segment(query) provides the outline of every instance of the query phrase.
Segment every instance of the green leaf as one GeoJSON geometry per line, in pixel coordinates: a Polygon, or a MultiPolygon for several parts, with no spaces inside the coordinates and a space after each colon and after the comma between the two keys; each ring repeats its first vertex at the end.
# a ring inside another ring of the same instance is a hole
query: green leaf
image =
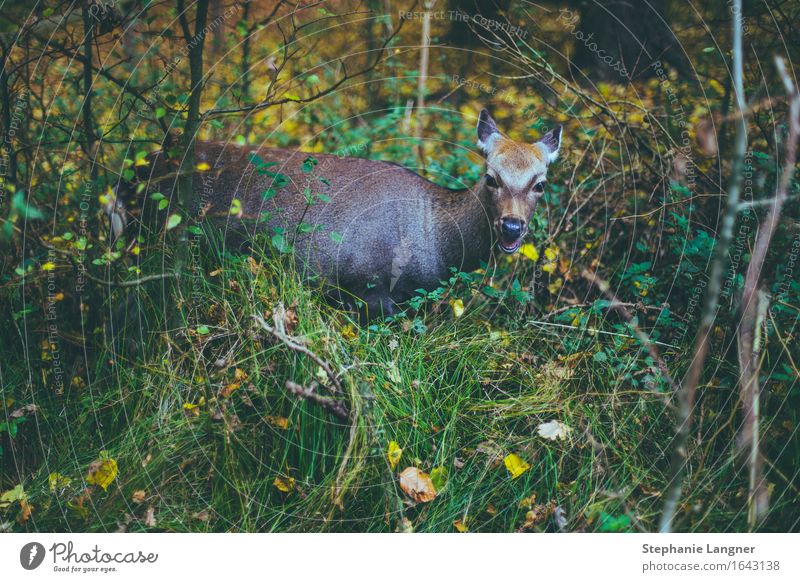
{"type": "Polygon", "coordinates": [[[167,223],[167,230],[170,230],[178,226],[182,222],[182,217],[178,214],[173,214],[169,216],[167,223]]]}
{"type": "Polygon", "coordinates": [[[163,210],[167,208],[169,204],[169,201],[165,198],[158,201],[158,210],[163,210]]]}
{"type": "Polygon", "coordinates": [[[431,470],[430,475],[431,480],[437,492],[441,491],[447,483],[448,475],[447,467],[441,466],[435,468],[431,470]]]}
{"type": "Polygon", "coordinates": [[[303,173],[311,173],[318,162],[314,157],[308,156],[303,162],[301,168],[303,173]]]}
{"type": "Polygon", "coordinates": [[[262,200],[267,201],[273,198],[276,194],[276,190],[273,188],[269,188],[263,192],[261,193],[262,200]]]}
{"type": "Polygon", "coordinates": [[[285,253],[289,251],[289,246],[284,236],[279,234],[275,234],[271,239],[271,243],[273,247],[281,253],[285,253]]]}
{"type": "Polygon", "coordinates": [[[342,243],[343,239],[343,237],[340,233],[333,231],[332,230],[329,235],[332,241],[338,244],[342,243]]]}
{"type": "Polygon", "coordinates": [[[195,330],[197,334],[202,335],[207,335],[211,332],[210,331],[209,327],[206,325],[200,325],[195,330]]]}

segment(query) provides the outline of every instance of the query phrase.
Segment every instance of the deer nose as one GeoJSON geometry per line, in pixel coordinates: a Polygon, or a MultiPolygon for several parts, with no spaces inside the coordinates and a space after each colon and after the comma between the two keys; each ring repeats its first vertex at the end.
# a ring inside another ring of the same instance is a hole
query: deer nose
{"type": "Polygon", "coordinates": [[[504,238],[509,241],[516,241],[522,235],[523,229],[523,224],[522,220],[516,217],[504,217],[501,221],[501,230],[504,238]]]}

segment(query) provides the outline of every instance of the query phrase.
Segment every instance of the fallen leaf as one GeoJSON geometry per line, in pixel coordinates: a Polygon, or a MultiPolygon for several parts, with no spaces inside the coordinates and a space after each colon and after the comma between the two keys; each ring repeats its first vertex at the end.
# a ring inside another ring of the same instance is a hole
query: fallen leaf
{"type": "Polygon", "coordinates": [[[399,476],[399,484],[401,489],[414,501],[420,503],[430,502],[435,498],[437,493],[429,475],[421,471],[417,467],[409,466],[399,476]]]}
{"type": "MultiPolygon", "coordinates": [[[[219,394],[220,398],[227,398],[231,396],[233,392],[240,388],[242,382],[233,382],[226,385],[220,389],[219,394]]],[[[196,415],[199,415],[199,411],[198,411],[196,415]]]]}
{"type": "Polygon", "coordinates": [[[391,469],[394,470],[396,466],[401,459],[403,450],[396,441],[390,441],[388,447],[387,458],[391,469]]]}
{"type": "Polygon", "coordinates": [[[137,490],[132,494],[132,498],[131,498],[133,502],[138,504],[143,503],[146,497],[146,492],[143,490],[137,490]]]}
{"type": "Polygon", "coordinates": [[[545,423],[540,424],[537,429],[539,436],[551,440],[566,439],[571,431],[571,428],[557,420],[552,420],[545,423]]]}
{"type": "Polygon", "coordinates": [[[531,529],[543,521],[548,517],[550,512],[548,507],[542,504],[536,504],[526,514],[524,523],[523,524],[523,529],[531,529]]]}
{"type": "Polygon", "coordinates": [[[531,467],[527,462],[517,455],[513,453],[509,453],[504,459],[504,464],[511,475],[513,479],[517,479],[531,467]]]}
{"type": "Polygon", "coordinates": [[[463,520],[454,520],[453,524],[456,530],[461,533],[464,533],[468,532],[468,528],[466,524],[466,519],[462,521],[463,520]]]}
{"type": "Polygon", "coordinates": [[[14,488],[3,493],[0,497],[0,509],[5,509],[13,503],[18,501],[27,500],[27,496],[21,483],[14,488]]]}
{"type": "Polygon", "coordinates": [[[464,304],[462,299],[450,299],[450,305],[452,310],[455,318],[460,318],[463,314],[465,310],[464,304]]]}
{"type": "Polygon", "coordinates": [[[296,481],[293,477],[287,477],[279,476],[274,479],[273,484],[280,492],[288,493],[294,490],[296,481]]]}
{"type": "Polygon", "coordinates": [[[210,516],[208,510],[203,510],[192,514],[192,518],[203,522],[207,522],[209,520],[210,516]]]}
{"type": "Polygon", "coordinates": [[[28,521],[31,515],[32,511],[32,506],[28,503],[27,499],[21,499],[20,502],[20,512],[17,518],[18,524],[23,524],[28,521]]]}
{"type": "Polygon", "coordinates": [[[185,415],[191,417],[199,417],[200,413],[200,404],[184,403],[183,407],[185,415]]]}
{"type": "Polygon", "coordinates": [[[11,418],[19,418],[23,416],[28,413],[34,413],[38,410],[38,406],[34,404],[29,404],[13,411],[10,415],[11,418]]]}
{"type": "Polygon", "coordinates": [[[289,422],[288,418],[283,417],[279,416],[266,416],[265,419],[267,423],[277,428],[284,430],[288,430],[289,422]]]}
{"type": "Polygon", "coordinates": [[[102,451],[100,455],[100,459],[94,461],[90,464],[86,479],[87,483],[99,485],[106,492],[108,487],[114,480],[118,473],[118,468],[116,460],[107,456],[106,452],[102,451]]]}

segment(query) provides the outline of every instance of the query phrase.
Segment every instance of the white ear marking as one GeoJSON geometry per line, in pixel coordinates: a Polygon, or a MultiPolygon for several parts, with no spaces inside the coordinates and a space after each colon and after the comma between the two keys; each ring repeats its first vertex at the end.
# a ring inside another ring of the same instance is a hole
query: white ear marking
{"type": "Polygon", "coordinates": [[[562,126],[557,126],[545,134],[537,143],[542,148],[546,154],[548,163],[555,161],[558,157],[561,144],[562,130],[562,126]]]}
{"type": "Polygon", "coordinates": [[[476,128],[478,137],[477,145],[482,150],[484,154],[488,155],[493,148],[495,140],[500,134],[496,126],[495,122],[491,117],[486,109],[482,109],[479,116],[479,120],[476,128]]]}

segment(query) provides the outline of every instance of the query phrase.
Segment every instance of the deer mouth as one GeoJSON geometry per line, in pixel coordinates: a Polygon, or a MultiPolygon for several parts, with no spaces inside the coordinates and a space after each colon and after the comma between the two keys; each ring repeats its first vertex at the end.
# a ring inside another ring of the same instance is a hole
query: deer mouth
{"type": "Polygon", "coordinates": [[[512,254],[518,251],[521,246],[522,242],[522,237],[513,242],[506,242],[501,239],[499,242],[499,246],[503,252],[508,254],[512,254]]]}

